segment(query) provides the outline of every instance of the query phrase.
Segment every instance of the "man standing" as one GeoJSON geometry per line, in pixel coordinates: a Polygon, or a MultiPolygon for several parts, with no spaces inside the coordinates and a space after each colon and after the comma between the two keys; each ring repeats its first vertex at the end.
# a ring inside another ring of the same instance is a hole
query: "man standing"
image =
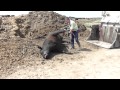
{"type": "Polygon", "coordinates": [[[81,46],[79,41],[78,38],[78,26],[76,22],[72,20],[71,20],[68,18],[66,18],[66,22],[70,27],[70,31],[69,32],[71,35],[71,46],[73,50],[74,48],[74,38],[77,43],[79,48],[79,50],[81,50],[81,46]]]}

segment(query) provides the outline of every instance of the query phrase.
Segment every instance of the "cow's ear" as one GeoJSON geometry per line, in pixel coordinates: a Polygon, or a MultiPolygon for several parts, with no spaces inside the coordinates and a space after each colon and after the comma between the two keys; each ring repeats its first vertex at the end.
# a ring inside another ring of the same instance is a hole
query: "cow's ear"
{"type": "Polygon", "coordinates": [[[42,50],[42,47],[40,46],[37,47],[41,50],[42,50]]]}

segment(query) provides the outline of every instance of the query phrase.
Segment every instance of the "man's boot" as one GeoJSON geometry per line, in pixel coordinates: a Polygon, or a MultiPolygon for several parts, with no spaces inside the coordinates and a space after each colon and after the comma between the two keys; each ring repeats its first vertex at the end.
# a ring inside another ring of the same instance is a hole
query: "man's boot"
{"type": "Polygon", "coordinates": [[[79,41],[77,42],[79,49],[78,48],[79,52],[81,49],[81,45],[79,41]]]}

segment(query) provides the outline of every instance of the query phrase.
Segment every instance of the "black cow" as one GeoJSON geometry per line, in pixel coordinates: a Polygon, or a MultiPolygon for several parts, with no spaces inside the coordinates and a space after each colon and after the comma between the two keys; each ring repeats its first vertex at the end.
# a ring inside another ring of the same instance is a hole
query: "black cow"
{"type": "Polygon", "coordinates": [[[40,48],[40,52],[44,59],[48,59],[52,51],[53,52],[67,53],[68,53],[68,51],[67,46],[63,43],[64,41],[63,42],[63,37],[58,34],[63,33],[67,30],[58,30],[56,31],[50,32],[47,36],[44,42],[43,43],[42,47],[39,46],[38,48],[40,48]]]}

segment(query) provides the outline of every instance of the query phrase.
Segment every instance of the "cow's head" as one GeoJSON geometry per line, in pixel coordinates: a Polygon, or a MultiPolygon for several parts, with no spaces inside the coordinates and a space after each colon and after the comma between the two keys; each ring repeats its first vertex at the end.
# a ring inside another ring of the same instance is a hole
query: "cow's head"
{"type": "Polygon", "coordinates": [[[38,46],[39,50],[40,48],[40,53],[43,57],[44,59],[48,59],[49,55],[49,50],[44,50],[42,47],[38,46]]]}

